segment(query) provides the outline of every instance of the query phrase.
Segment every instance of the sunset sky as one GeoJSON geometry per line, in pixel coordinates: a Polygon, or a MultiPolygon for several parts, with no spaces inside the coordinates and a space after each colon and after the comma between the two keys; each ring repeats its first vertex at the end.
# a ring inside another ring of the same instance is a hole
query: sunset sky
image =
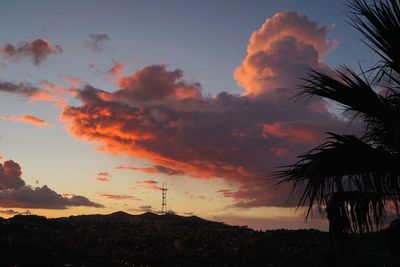
{"type": "Polygon", "coordinates": [[[168,208],[181,215],[197,215],[208,219],[249,226],[257,229],[314,227],[326,230],[326,224],[316,216],[310,223],[304,224],[304,210],[290,207],[288,186],[276,191],[273,185],[277,182],[268,176],[276,167],[293,163],[296,157],[322,142],[326,131],[344,132],[346,124],[338,108],[320,98],[312,98],[309,102],[292,100],[306,66],[328,72],[345,64],[358,72],[360,65],[369,67],[376,59],[362,42],[360,34],[348,23],[345,4],[340,1],[274,1],[270,0],[250,1],[0,1],[0,216],[7,217],[29,210],[33,214],[55,217],[80,214],[109,213],[121,210],[134,214],[161,210],[161,183],[168,183],[168,208]]]}

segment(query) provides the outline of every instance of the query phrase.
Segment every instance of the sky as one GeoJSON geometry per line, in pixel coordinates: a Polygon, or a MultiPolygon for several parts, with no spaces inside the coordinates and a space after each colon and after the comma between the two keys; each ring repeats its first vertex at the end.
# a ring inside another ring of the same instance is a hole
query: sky
{"type": "Polygon", "coordinates": [[[346,123],[338,108],[317,96],[308,102],[292,100],[307,66],[328,73],[346,64],[356,72],[377,60],[363,43],[360,35],[348,22],[346,4],[339,1],[176,1],[2,1],[0,5],[0,216],[7,217],[21,212],[54,217],[96,213],[104,214],[122,210],[132,214],[139,214],[147,211],[158,212],[161,207],[161,185],[166,182],[168,188],[167,199],[168,209],[185,216],[194,215],[231,224],[247,225],[255,229],[310,228],[326,229],[327,224],[316,212],[310,221],[304,222],[304,208],[295,209],[296,197],[291,195],[289,186],[275,187],[276,180],[269,174],[278,167],[293,163],[296,157],[321,143],[327,131],[344,132],[346,123]]]}

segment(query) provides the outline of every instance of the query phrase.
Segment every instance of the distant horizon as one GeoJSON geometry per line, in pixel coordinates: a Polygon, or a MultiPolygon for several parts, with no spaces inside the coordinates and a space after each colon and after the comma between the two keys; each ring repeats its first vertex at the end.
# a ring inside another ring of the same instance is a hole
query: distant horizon
{"type": "Polygon", "coordinates": [[[147,214],[153,214],[159,216],[169,216],[174,215],[176,216],[189,218],[194,217],[200,218],[200,219],[212,222],[225,224],[229,226],[238,227],[246,227],[253,230],[257,231],[261,230],[264,231],[283,230],[281,229],[288,230],[317,230],[323,232],[327,232],[327,229],[320,229],[308,227],[302,228],[285,228],[283,227],[279,228],[261,229],[257,229],[253,228],[248,225],[240,224],[234,224],[228,223],[221,221],[217,221],[203,218],[194,214],[189,215],[185,214],[178,214],[173,212],[169,212],[162,215],[160,212],[150,211],[146,211],[141,213],[133,214],[128,211],[124,211],[120,210],[121,211],[117,211],[110,213],[102,213],[82,214],[78,214],[66,216],[54,217],[47,217],[47,216],[30,213],[21,213],[10,215],[6,215],[9,217],[4,217],[0,215],[0,219],[11,219],[16,216],[34,216],[43,217],[47,219],[58,219],[74,217],[85,216],[104,216],[111,215],[119,213],[123,213],[132,216],[141,216],[147,214]]]}

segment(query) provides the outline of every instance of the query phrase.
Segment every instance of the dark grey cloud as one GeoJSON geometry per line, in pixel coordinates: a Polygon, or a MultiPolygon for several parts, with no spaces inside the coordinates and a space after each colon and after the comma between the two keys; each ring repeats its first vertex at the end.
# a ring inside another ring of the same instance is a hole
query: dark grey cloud
{"type": "Polygon", "coordinates": [[[102,205],[91,201],[86,197],[78,195],[72,195],[72,197],[65,197],[51,189],[46,185],[39,187],[33,187],[26,185],[22,177],[22,171],[20,165],[12,160],[8,160],[3,163],[0,163],[0,207],[19,208],[30,208],[53,209],[65,209],[68,207],[76,206],[99,207],[103,207],[102,205]]]}

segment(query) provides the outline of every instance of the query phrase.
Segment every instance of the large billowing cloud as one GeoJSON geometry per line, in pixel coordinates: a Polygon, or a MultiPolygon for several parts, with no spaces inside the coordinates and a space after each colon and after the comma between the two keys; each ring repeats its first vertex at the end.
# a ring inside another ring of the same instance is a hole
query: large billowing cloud
{"type": "Polygon", "coordinates": [[[18,61],[22,58],[30,58],[34,65],[39,65],[50,55],[54,55],[58,54],[62,52],[62,47],[59,45],[52,45],[49,41],[42,39],[37,39],[35,40],[26,42],[22,42],[17,45],[7,44],[0,46],[0,53],[5,57],[14,61],[18,61]]]}
{"type": "Polygon", "coordinates": [[[57,193],[45,185],[41,187],[33,187],[26,185],[23,179],[21,178],[22,172],[20,165],[12,160],[8,160],[3,163],[0,163],[0,207],[21,208],[61,209],[65,209],[72,206],[103,207],[101,204],[95,203],[83,196],[77,195],[72,195],[72,197],[65,197],[57,193]]]}
{"type": "MultiPolygon", "coordinates": [[[[334,45],[325,39],[328,28],[320,27],[306,17],[290,12],[276,14],[251,36],[247,56],[235,72],[235,77],[245,90],[244,95],[235,95],[223,92],[213,96],[203,96],[201,84],[185,80],[182,69],[168,70],[165,65],[153,65],[145,67],[127,76],[117,78],[118,91],[110,92],[86,85],[77,95],[83,105],[65,107],[62,116],[72,134],[79,138],[98,142],[101,150],[113,153],[125,153],[134,157],[147,159],[153,166],[161,166],[193,177],[210,179],[220,177],[236,185],[236,189],[229,188],[219,193],[234,200],[237,206],[243,207],[256,206],[286,206],[287,191],[275,192],[273,188],[275,182],[266,176],[276,167],[293,162],[295,156],[303,153],[320,142],[324,132],[342,129],[343,123],[328,112],[322,99],[316,98],[307,104],[292,101],[288,99],[296,92],[297,76],[302,74],[306,65],[320,69],[329,70],[321,61],[323,55],[334,45]]],[[[160,168],[136,168],[131,169],[149,172],[162,172],[160,168]]]]}
{"type": "MultiPolygon", "coordinates": [[[[241,65],[234,71],[234,76],[240,86],[245,89],[245,94],[251,97],[259,96],[265,94],[271,98],[276,90],[282,91],[283,88],[290,87],[298,83],[298,77],[302,75],[306,66],[324,70],[326,68],[321,62],[323,55],[333,49],[336,44],[335,40],[330,41],[325,38],[330,28],[320,26],[303,15],[298,14],[294,12],[283,12],[277,14],[271,18],[266,20],[262,27],[252,34],[247,49],[247,54],[241,65]]],[[[280,91],[280,95],[285,96],[280,91]]]]}

